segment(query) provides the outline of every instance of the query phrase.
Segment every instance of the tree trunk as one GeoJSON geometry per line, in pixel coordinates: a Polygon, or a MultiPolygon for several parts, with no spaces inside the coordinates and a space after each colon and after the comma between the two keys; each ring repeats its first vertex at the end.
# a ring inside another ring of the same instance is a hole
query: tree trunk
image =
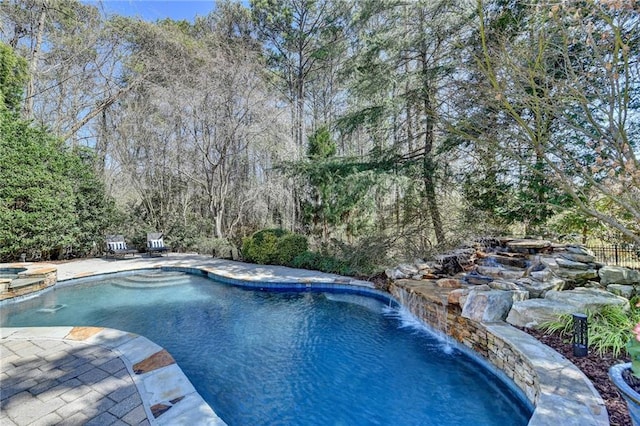
{"type": "Polygon", "coordinates": [[[32,50],[29,65],[29,76],[28,74],[27,79],[25,98],[25,102],[23,108],[23,116],[26,120],[33,118],[33,99],[35,95],[35,90],[34,77],[37,69],[44,30],[44,26],[47,12],[47,1],[45,0],[40,5],[41,8],[36,31],[35,39],[35,43],[32,50]]]}
{"type": "Polygon", "coordinates": [[[304,149],[306,141],[304,139],[304,82],[304,78],[303,71],[300,67],[296,87],[297,91],[296,98],[296,107],[297,111],[296,124],[296,141],[300,149],[304,149]]]}
{"type": "Polygon", "coordinates": [[[425,125],[424,150],[422,169],[425,199],[431,219],[438,244],[442,244],[446,241],[436,195],[435,166],[433,159],[433,148],[435,135],[434,116],[434,105],[433,94],[429,79],[427,64],[427,56],[426,49],[423,49],[422,58],[423,87],[424,111],[426,121],[425,125]]]}
{"type": "Polygon", "coordinates": [[[438,244],[443,244],[445,241],[445,236],[438,204],[436,197],[436,190],[435,185],[433,160],[429,157],[425,156],[423,162],[423,180],[425,187],[425,199],[427,203],[427,207],[430,215],[438,244]]]}
{"type": "Polygon", "coordinates": [[[224,239],[223,224],[223,216],[222,211],[217,211],[215,215],[215,230],[216,238],[220,239],[224,239]]]}

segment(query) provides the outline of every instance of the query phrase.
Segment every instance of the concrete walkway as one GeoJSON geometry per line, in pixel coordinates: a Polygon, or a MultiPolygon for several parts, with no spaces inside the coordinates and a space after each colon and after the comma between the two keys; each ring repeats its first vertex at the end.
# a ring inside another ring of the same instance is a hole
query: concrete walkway
{"type": "Polygon", "coordinates": [[[56,264],[58,282],[80,277],[146,268],[155,268],[165,266],[174,266],[203,269],[217,276],[241,281],[256,282],[298,283],[303,282],[317,283],[322,282],[334,282],[369,287],[373,287],[372,283],[339,275],[272,265],[258,265],[219,259],[195,254],[171,254],[161,257],[136,256],[132,258],[116,259],[93,258],[56,264]]]}

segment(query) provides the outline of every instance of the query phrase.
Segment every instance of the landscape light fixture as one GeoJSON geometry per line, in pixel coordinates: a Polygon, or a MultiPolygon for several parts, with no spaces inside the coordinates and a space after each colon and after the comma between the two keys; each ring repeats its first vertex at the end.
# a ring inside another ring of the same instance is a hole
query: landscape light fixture
{"type": "Polygon", "coordinates": [[[587,317],[585,314],[573,313],[573,355],[577,357],[582,357],[587,356],[588,352],[588,340],[587,317]]]}

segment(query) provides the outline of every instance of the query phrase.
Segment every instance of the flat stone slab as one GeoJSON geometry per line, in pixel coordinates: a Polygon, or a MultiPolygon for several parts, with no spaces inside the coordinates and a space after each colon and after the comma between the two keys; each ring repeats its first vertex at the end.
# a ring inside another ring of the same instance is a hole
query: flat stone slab
{"type": "Polygon", "coordinates": [[[52,265],[42,265],[44,266],[39,266],[29,267],[26,271],[19,273],[22,275],[31,275],[35,276],[40,275],[44,275],[56,272],[57,271],[57,267],[52,265]]]}
{"type": "Polygon", "coordinates": [[[594,255],[588,254],[569,252],[565,252],[567,253],[560,253],[560,256],[565,259],[576,262],[587,263],[593,263],[596,259],[594,255]]]}
{"type": "Polygon", "coordinates": [[[543,297],[548,291],[557,290],[561,290],[565,287],[566,283],[564,280],[554,277],[545,281],[540,281],[535,279],[529,278],[522,278],[516,281],[516,284],[521,288],[529,292],[532,298],[538,298],[543,297]]]}
{"type": "MultiPolygon", "coordinates": [[[[145,373],[164,367],[175,364],[175,360],[166,350],[162,349],[161,350],[137,362],[133,366],[133,371],[137,374],[141,374],[145,373]]],[[[151,352],[146,350],[145,353],[151,352]]],[[[135,359],[131,358],[132,362],[135,359]]]]}
{"type": "Polygon", "coordinates": [[[447,303],[449,293],[450,293],[456,289],[442,287],[438,287],[435,280],[410,280],[399,280],[397,283],[411,292],[418,294],[427,299],[439,305],[446,305],[447,303]]]}
{"type": "Polygon", "coordinates": [[[195,395],[191,394],[173,405],[163,415],[156,419],[156,423],[160,426],[191,425],[201,425],[224,426],[225,424],[213,411],[210,406],[195,395]]]}
{"type": "Polygon", "coordinates": [[[33,278],[19,278],[11,280],[9,287],[10,289],[14,289],[39,284],[43,282],[43,278],[40,278],[37,277],[33,278]]]}
{"type": "Polygon", "coordinates": [[[477,270],[478,274],[491,277],[495,279],[507,279],[514,280],[522,277],[524,272],[523,270],[518,270],[508,269],[503,267],[479,266],[475,269],[477,270]]]}
{"type": "Polygon", "coordinates": [[[594,288],[579,287],[573,290],[557,291],[553,290],[546,293],[545,299],[562,303],[576,308],[583,313],[590,310],[596,310],[609,305],[621,306],[625,309],[629,308],[629,300],[606,291],[594,288]]]}
{"type": "Polygon", "coordinates": [[[510,311],[506,318],[506,322],[518,327],[535,328],[546,322],[556,320],[560,315],[567,314],[571,314],[577,311],[574,306],[559,302],[545,299],[536,298],[513,303],[510,311]]]}
{"type": "Polygon", "coordinates": [[[584,270],[576,269],[563,268],[561,267],[555,271],[556,275],[561,278],[571,281],[578,282],[582,282],[594,279],[598,277],[598,272],[594,269],[588,269],[584,270]]]}
{"type": "Polygon", "coordinates": [[[582,262],[566,259],[564,256],[556,258],[556,262],[560,268],[564,268],[582,270],[586,270],[591,268],[588,264],[582,262]]]}
{"type": "Polygon", "coordinates": [[[604,266],[598,270],[598,274],[603,285],[613,284],[636,285],[640,285],[640,271],[634,270],[627,268],[615,266],[604,266]]]}
{"type": "Polygon", "coordinates": [[[551,242],[547,240],[525,239],[519,240],[513,240],[506,243],[507,247],[514,249],[530,249],[541,249],[546,248],[551,246],[551,242]]]}
{"type": "Polygon", "coordinates": [[[631,299],[636,293],[635,287],[631,285],[614,284],[610,284],[606,287],[608,292],[621,296],[627,299],[631,299]]]}
{"type": "Polygon", "coordinates": [[[128,360],[134,365],[146,359],[163,350],[160,346],[152,342],[141,336],[140,336],[128,341],[117,347],[118,351],[127,355],[128,360]]]}
{"type": "Polygon", "coordinates": [[[556,320],[561,314],[583,313],[592,310],[597,310],[608,305],[615,305],[629,308],[629,303],[627,299],[599,289],[581,287],[573,290],[558,291],[552,290],[547,292],[544,299],[531,299],[514,303],[506,319],[508,323],[520,327],[534,328],[546,322],[556,320]]]}

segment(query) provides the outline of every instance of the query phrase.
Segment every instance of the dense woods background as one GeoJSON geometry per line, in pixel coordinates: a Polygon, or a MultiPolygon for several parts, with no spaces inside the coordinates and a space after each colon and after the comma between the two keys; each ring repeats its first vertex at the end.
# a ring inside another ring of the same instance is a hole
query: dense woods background
{"type": "Polygon", "coordinates": [[[99,254],[105,233],[123,233],[135,244],[144,244],[146,232],[161,230],[174,249],[220,254],[261,228],[279,228],[309,236],[309,250],[353,266],[353,273],[372,271],[395,258],[424,257],[474,236],[493,234],[526,234],[568,239],[640,243],[639,151],[640,115],[640,5],[635,1],[519,1],[251,0],[249,7],[231,1],[218,1],[210,14],[190,22],[167,19],[152,23],[104,13],[98,4],[67,0],[1,0],[0,13],[0,260],[15,260],[23,253],[51,258],[99,254]]]}

